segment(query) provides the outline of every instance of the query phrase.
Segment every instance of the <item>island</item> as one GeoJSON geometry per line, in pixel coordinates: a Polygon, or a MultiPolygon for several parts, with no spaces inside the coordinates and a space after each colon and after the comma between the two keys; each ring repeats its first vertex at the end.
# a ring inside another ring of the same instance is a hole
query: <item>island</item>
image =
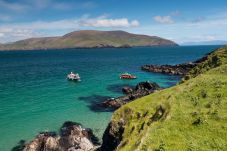
{"type": "Polygon", "coordinates": [[[36,50],[59,49],[82,48],[127,48],[134,47],[157,46],[177,46],[177,44],[173,41],[162,38],[155,36],[142,35],[134,34],[123,31],[109,31],[87,30],[82,30],[80,31],[75,31],[62,36],[56,37],[49,37],[33,38],[17,41],[12,43],[0,44],[0,50],[36,50]]]}

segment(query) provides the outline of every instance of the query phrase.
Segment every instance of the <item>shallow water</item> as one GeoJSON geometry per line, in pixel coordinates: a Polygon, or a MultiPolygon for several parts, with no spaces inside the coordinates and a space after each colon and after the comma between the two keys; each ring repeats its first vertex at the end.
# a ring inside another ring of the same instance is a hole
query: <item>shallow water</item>
{"type": "Polygon", "coordinates": [[[37,51],[8,51],[0,52],[0,132],[1,136],[0,141],[0,151],[9,151],[20,139],[31,140],[38,132],[46,130],[54,131],[58,131],[63,122],[69,120],[81,123],[86,127],[91,127],[100,138],[111,117],[112,112],[105,112],[97,109],[93,105],[109,97],[113,97],[122,95],[121,91],[121,87],[125,85],[134,85],[139,82],[148,80],[155,82],[164,87],[169,87],[176,84],[180,78],[176,76],[171,76],[159,74],[155,74],[141,71],[140,66],[146,64],[174,64],[192,61],[203,56],[219,46],[183,46],[179,47],[166,47],[119,49],[81,49],[37,51]],[[70,82],[66,80],[66,75],[71,71],[78,72],[82,78],[82,82],[70,82]],[[123,72],[129,72],[136,75],[139,78],[135,80],[119,80],[119,74],[123,72]]]}

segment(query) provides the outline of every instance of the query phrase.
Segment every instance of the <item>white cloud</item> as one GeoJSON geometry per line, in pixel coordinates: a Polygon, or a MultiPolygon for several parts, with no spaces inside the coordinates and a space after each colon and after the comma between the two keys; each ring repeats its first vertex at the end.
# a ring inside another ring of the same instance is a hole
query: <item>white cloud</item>
{"type": "Polygon", "coordinates": [[[37,21],[28,23],[24,23],[10,24],[0,25],[0,31],[4,29],[5,30],[9,28],[16,29],[20,29],[39,30],[47,30],[66,29],[71,29],[83,27],[101,27],[112,28],[116,27],[123,28],[131,27],[135,27],[139,26],[139,21],[135,20],[130,21],[126,18],[114,19],[104,17],[106,16],[102,16],[95,18],[89,18],[86,16],[84,17],[77,19],[68,19],[52,21],[37,21]]]}
{"type": "Polygon", "coordinates": [[[3,9],[10,11],[21,12],[33,11],[37,10],[50,9],[64,10],[77,9],[88,9],[96,7],[96,5],[95,3],[91,1],[85,2],[77,2],[73,1],[69,2],[61,2],[53,0],[29,0],[15,1],[15,2],[4,0],[0,0],[0,8],[3,9]]]}
{"type": "Polygon", "coordinates": [[[154,20],[159,23],[164,24],[170,24],[174,23],[174,22],[171,16],[156,16],[152,18],[154,19],[154,20]]]}
{"type": "Polygon", "coordinates": [[[131,22],[126,18],[122,18],[118,19],[84,19],[80,21],[77,22],[82,26],[95,27],[134,27],[139,26],[139,22],[136,20],[131,21],[131,22]]]}
{"type": "Polygon", "coordinates": [[[131,20],[131,25],[134,27],[136,27],[140,25],[139,21],[137,20],[133,20],[132,22],[131,20]]]}
{"type": "Polygon", "coordinates": [[[24,29],[16,29],[5,27],[4,28],[0,28],[0,42],[9,42],[18,40],[28,38],[34,37],[41,36],[41,34],[32,30],[24,29]]]}
{"type": "Polygon", "coordinates": [[[108,28],[113,29],[118,28],[116,29],[123,28],[130,28],[139,26],[139,21],[135,20],[130,21],[126,18],[117,18],[113,19],[111,18],[107,18],[107,15],[103,15],[95,18],[89,18],[89,15],[85,15],[80,18],[76,19],[70,19],[51,21],[37,21],[33,22],[25,23],[4,24],[0,25],[0,33],[1,33],[5,34],[1,36],[0,42],[9,42],[28,38],[40,36],[50,36],[50,32],[55,32],[54,36],[55,34],[56,36],[56,31],[65,31],[64,33],[75,30],[83,29],[87,29],[108,28]]]}
{"type": "Polygon", "coordinates": [[[9,28],[5,26],[6,27],[2,27],[2,29],[0,26],[0,33],[5,33],[12,32],[14,30],[11,28],[9,28]]]}

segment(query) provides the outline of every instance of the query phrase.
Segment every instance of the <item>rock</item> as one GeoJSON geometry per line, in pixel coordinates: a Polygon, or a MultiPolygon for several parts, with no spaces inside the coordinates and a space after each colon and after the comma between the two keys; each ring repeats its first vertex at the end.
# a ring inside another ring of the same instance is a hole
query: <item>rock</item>
{"type": "Polygon", "coordinates": [[[79,123],[68,121],[63,124],[60,130],[60,135],[55,134],[57,133],[51,132],[44,132],[37,135],[36,138],[29,143],[25,146],[24,151],[90,151],[95,149],[97,144],[98,145],[99,145],[98,140],[93,134],[92,130],[83,128],[82,127],[79,123]]]}
{"type": "Polygon", "coordinates": [[[58,140],[59,142],[59,137],[48,137],[45,142],[45,143],[44,147],[46,151],[53,150],[57,150],[59,145],[58,140]]]}
{"type": "Polygon", "coordinates": [[[119,122],[115,122],[113,121],[108,124],[108,126],[105,131],[103,135],[103,139],[102,137],[103,142],[100,148],[101,151],[114,151],[121,142],[123,133],[124,133],[124,127],[125,123],[124,120],[120,120],[119,122]]]}
{"type": "Polygon", "coordinates": [[[182,75],[180,76],[186,75],[189,71],[191,69],[196,66],[194,65],[196,64],[180,64],[176,65],[163,65],[159,66],[153,65],[145,65],[141,67],[142,70],[150,72],[160,73],[174,75],[182,75]]]}
{"type": "Polygon", "coordinates": [[[37,135],[35,139],[30,142],[30,143],[26,145],[23,151],[45,151],[54,150],[57,148],[48,148],[52,145],[55,146],[58,144],[48,144],[50,139],[54,140],[54,143],[55,141],[56,143],[55,139],[56,141],[58,139],[56,133],[54,132],[41,132],[41,133],[37,135]],[[48,143],[47,141],[48,139],[48,143]]]}
{"type": "Polygon", "coordinates": [[[121,90],[124,91],[125,91],[126,95],[115,98],[108,99],[100,104],[101,107],[108,108],[112,108],[110,109],[115,110],[117,109],[123,105],[136,99],[150,94],[157,90],[158,90],[162,89],[155,83],[150,82],[146,81],[147,82],[142,82],[138,83],[134,89],[127,87],[125,87],[121,90]]]}
{"type": "Polygon", "coordinates": [[[118,47],[119,48],[131,48],[133,46],[127,45],[129,44],[125,44],[118,47]]]}
{"type": "Polygon", "coordinates": [[[109,99],[101,103],[101,106],[105,108],[110,108],[114,110],[122,106],[123,104],[124,103],[120,100],[116,98],[117,99],[111,98],[113,99],[109,99]]]}
{"type": "Polygon", "coordinates": [[[160,89],[160,86],[158,84],[154,83],[152,83],[147,81],[145,82],[141,82],[138,84],[137,84],[135,89],[136,91],[139,90],[143,90],[154,91],[160,89]]]}
{"type": "MultiPolygon", "coordinates": [[[[174,65],[145,65],[142,66],[141,69],[142,70],[150,72],[159,73],[174,75],[177,75],[184,76],[193,68],[198,64],[206,60],[207,60],[207,56],[204,57],[199,59],[193,62],[186,63],[174,65]]],[[[207,54],[208,55],[211,53],[207,54]]]]}
{"type": "Polygon", "coordinates": [[[130,87],[126,86],[122,88],[122,92],[126,94],[129,94],[133,92],[133,89],[130,87]]]}

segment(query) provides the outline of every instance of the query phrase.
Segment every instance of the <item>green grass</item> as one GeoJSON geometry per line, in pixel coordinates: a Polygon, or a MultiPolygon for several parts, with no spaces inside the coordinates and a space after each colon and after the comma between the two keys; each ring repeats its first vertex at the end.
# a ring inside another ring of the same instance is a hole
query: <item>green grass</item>
{"type": "Polygon", "coordinates": [[[166,89],[142,98],[125,105],[116,111],[112,117],[112,121],[116,122],[120,120],[125,120],[125,130],[123,134],[123,139],[121,143],[118,147],[118,150],[127,151],[132,151],[136,150],[140,151],[153,150],[157,151],[172,150],[184,150],[188,151],[205,150],[203,151],[212,150],[227,150],[227,46],[216,51],[210,55],[207,60],[199,65],[188,74],[190,78],[179,85],[166,89]],[[218,63],[211,61],[213,57],[218,58],[218,63]]]}

